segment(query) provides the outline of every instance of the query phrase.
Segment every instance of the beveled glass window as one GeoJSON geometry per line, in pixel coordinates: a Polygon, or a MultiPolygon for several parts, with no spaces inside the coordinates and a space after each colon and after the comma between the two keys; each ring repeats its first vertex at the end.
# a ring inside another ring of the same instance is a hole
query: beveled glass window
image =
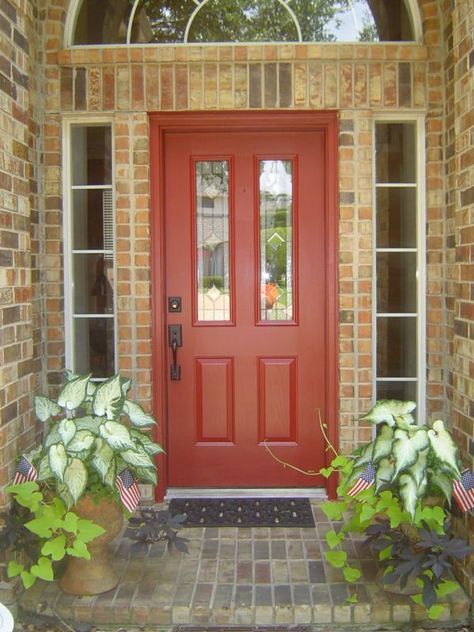
{"type": "Polygon", "coordinates": [[[112,183],[112,138],[110,125],[70,125],[70,158],[68,168],[70,214],[66,242],[71,243],[66,255],[70,284],[68,288],[68,306],[71,335],[69,340],[68,367],[79,373],[92,373],[94,379],[103,379],[115,373],[115,298],[114,265],[114,209],[112,183]]]}
{"type": "Polygon", "coordinates": [[[229,162],[225,160],[200,160],[195,162],[195,240],[197,315],[197,320],[202,322],[217,321],[221,322],[225,321],[230,322],[232,318],[231,291],[231,281],[232,275],[230,245],[230,223],[229,162]]]}
{"type": "Polygon", "coordinates": [[[260,308],[259,321],[294,321],[294,255],[293,238],[294,234],[293,189],[293,162],[289,160],[259,160],[259,250],[260,308]]]}
{"type": "Polygon", "coordinates": [[[71,43],[75,45],[149,43],[234,42],[296,42],[329,41],[410,41],[415,39],[413,26],[406,0],[308,0],[100,0],[83,0],[78,10],[71,43]]]}
{"type": "Polygon", "coordinates": [[[392,122],[380,121],[375,124],[375,199],[376,203],[375,222],[376,245],[375,252],[376,295],[374,319],[376,334],[376,348],[374,372],[376,376],[376,399],[392,398],[413,399],[421,407],[424,403],[418,401],[422,376],[420,372],[423,348],[420,342],[423,313],[421,298],[421,266],[419,222],[420,210],[418,206],[419,172],[417,165],[417,125],[413,121],[392,122]]]}

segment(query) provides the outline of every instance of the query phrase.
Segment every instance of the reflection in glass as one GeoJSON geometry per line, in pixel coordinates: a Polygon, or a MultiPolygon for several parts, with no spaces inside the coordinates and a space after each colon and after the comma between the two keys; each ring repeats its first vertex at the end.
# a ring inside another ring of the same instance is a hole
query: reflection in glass
{"type": "Polygon", "coordinates": [[[260,242],[259,246],[260,262],[260,321],[276,320],[283,321],[294,320],[293,301],[293,165],[291,160],[261,160],[259,172],[259,188],[260,242]]]}
{"type": "Polygon", "coordinates": [[[113,318],[81,318],[79,317],[74,319],[75,333],[75,372],[82,374],[86,374],[92,372],[94,378],[101,378],[108,377],[114,373],[115,369],[114,336],[114,322],[113,318]]]}
{"type": "Polygon", "coordinates": [[[112,153],[111,148],[111,125],[105,126],[71,126],[71,154],[72,164],[71,173],[73,186],[84,185],[96,185],[111,184],[112,173],[111,168],[112,153]]]}
{"type": "Polygon", "coordinates": [[[217,161],[196,161],[195,167],[196,207],[195,211],[197,279],[197,293],[198,321],[231,321],[230,282],[231,277],[229,245],[230,234],[229,223],[229,161],[219,160],[217,161]]]}
{"type": "Polygon", "coordinates": [[[78,250],[113,250],[114,245],[113,224],[113,199],[111,190],[93,189],[75,189],[73,193],[73,249],[78,250]]]}
{"type": "Polygon", "coordinates": [[[113,263],[111,257],[108,258],[102,254],[74,254],[74,312],[77,314],[96,314],[113,313],[113,263]]]}
{"type": "Polygon", "coordinates": [[[126,43],[127,26],[130,13],[134,0],[83,0],[76,24],[73,43],[76,45],[111,44],[126,43]]]}
{"type": "Polygon", "coordinates": [[[377,377],[416,377],[417,347],[416,327],[417,321],[417,317],[403,317],[399,318],[381,317],[377,317],[377,377]]]}
{"type": "Polygon", "coordinates": [[[377,313],[415,313],[417,309],[416,301],[417,293],[416,268],[416,252],[378,252],[377,257],[377,313]]]}
{"type": "Polygon", "coordinates": [[[415,183],[417,178],[416,167],[416,129],[414,121],[406,123],[376,123],[376,181],[387,183],[415,183]]]}
{"type": "Polygon", "coordinates": [[[376,192],[377,248],[413,248],[417,247],[416,238],[416,188],[409,188],[377,187],[376,192]]]}
{"type": "Polygon", "coordinates": [[[376,400],[385,399],[395,399],[409,401],[417,401],[417,381],[405,382],[390,382],[386,381],[380,382],[378,380],[376,387],[376,400]]]}

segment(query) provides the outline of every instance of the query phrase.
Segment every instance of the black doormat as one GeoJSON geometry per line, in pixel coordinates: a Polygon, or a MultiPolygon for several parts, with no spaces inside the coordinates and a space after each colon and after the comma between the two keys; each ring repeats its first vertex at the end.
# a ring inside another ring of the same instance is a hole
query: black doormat
{"type": "Polygon", "coordinates": [[[309,498],[285,498],[201,499],[172,499],[169,506],[169,510],[172,515],[179,514],[184,514],[186,518],[184,525],[188,527],[210,526],[217,527],[314,527],[314,521],[309,498]]]}

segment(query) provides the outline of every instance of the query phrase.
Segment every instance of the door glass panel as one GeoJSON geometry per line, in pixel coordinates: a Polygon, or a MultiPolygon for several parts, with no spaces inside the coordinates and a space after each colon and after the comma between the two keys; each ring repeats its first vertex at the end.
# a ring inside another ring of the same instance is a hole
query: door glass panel
{"type": "Polygon", "coordinates": [[[74,254],[74,310],[76,314],[96,314],[113,313],[113,262],[112,255],[102,254],[74,254]]]}
{"type": "Polygon", "coordinates": [[[260,321],[290,321],[294,320],[293,237],[293,164],[291,160],[261,160],[259,166],[259,209],[260,301],[260,321]]]}
{"type": "Polygon", "coordinates": [[[196,242],[197,310],[198,321],[231,321],[230,281],[231,275],[231,268],[229,242],[230,236],[229,207],[229,163],[225,160],[216,160],[212,161],[196,161],[195,168],[196,201],[195,218],[196,242]]]}

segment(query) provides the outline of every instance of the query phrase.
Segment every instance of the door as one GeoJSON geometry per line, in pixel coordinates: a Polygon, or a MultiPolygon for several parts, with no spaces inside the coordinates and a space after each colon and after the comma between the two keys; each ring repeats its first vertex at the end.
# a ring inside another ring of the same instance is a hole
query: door
{"type": "Polygon", "coordinates": [[[278,463],[265,448],[267,444],[278,457],[304,470],[316,471],[325,464],[325,444],[319,424],[319,412],[324,420],[327,406],[327,358],[326,214],[325,134],[320,130],[260,131],[219,130],[209,131],[170,130],[164,137],[164,205],[167,326],[179,326],[169,331],[169,344],[176,334],[176,348],[167,347],[168,485],[172,487],[296,487],[323,485],[321,477],[307,476],[278,463]],[[172,368],[173,360],[180,368],[172,368]]]}

